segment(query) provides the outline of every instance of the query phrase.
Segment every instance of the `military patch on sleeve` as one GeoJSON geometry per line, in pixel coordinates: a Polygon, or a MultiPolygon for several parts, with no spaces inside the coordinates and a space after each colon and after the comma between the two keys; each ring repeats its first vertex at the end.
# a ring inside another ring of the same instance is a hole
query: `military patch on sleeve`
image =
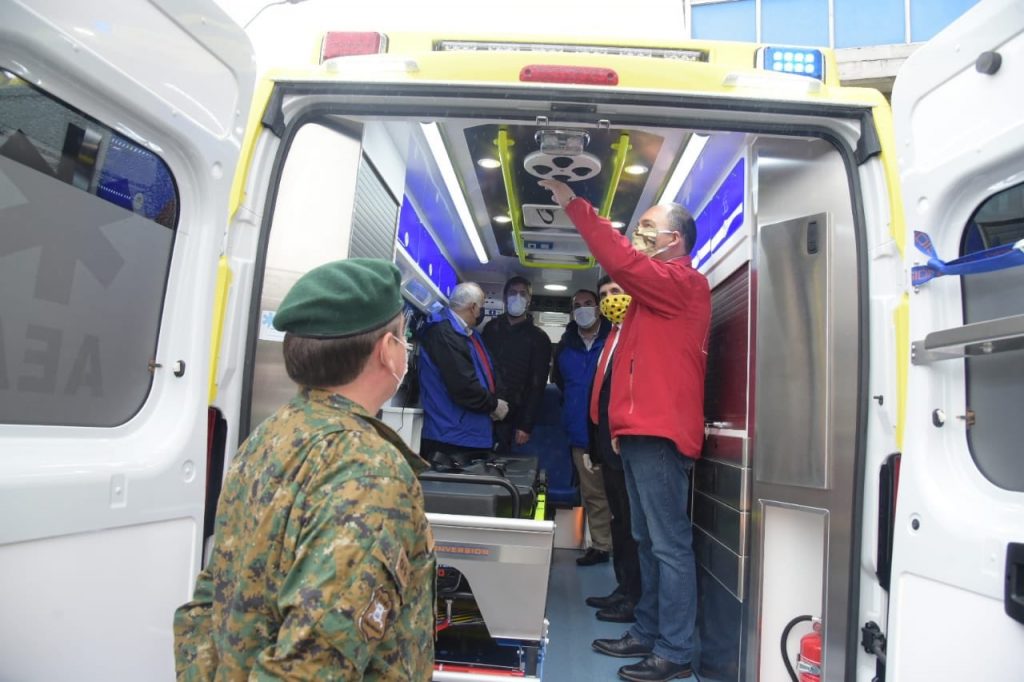
{"type": "Polygon", "coordinates": [[[392,597],[381,587],[377,587],[372,594],[368,604],[361,613],[358,622],[358,628],[366,641],[382,640],[386,629],[388,617],[392,608],[392,597]]]}

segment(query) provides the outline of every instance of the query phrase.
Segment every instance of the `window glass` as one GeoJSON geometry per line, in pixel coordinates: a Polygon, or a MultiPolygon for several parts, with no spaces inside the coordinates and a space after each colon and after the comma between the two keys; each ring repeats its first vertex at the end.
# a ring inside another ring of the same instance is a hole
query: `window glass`
{"type": "Polygon", "coordinates": [[[144,403],[150,387],[163,296],[179,208],[176,185],[165,163],[155,154],[6,71],[0,70],[0,423],[112,426],[128,421],[144,403]]]}
{"type": "MultiPolygon", "coordinates": [[[[981,472],[994,484],[1006,489],[1024,492],[1024,461],[1019,444],[1024,442],[1024,421],[1019,416],[1024,400],[1024,349],[985,356],[972,356],[966,359],[967,405],[975,413],[975,423],[967,432],[972,455],[981,472]]],[[[970,220],[964,234],[961,256],[996,246],[1013,243],[1024,238],[1024,183],[993,195],[979,207],[970,220]]],[[[966,276],[962,280],[965,323],[969,323],[1024,314],[1024,266],[995,272],[966,276]]]]}

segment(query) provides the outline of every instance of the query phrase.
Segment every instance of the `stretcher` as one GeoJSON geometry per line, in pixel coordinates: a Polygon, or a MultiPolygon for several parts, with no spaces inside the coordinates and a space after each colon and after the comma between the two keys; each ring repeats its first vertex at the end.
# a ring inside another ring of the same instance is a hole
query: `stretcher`
{"type": "Polygon", "coordinates": [[[435,459],[433,469],[420,475],[428,516],[434,535],[438,567],[436,595],[437,631],[434,680],[492,680],[498,678],[540,679],[547,640],[546,602],[555,527],[552,521],[531,519],[541,493],[543,474],[538,472],[536,457],[494,456],[484,453],[483,457],[439,462],[435,459]]]}

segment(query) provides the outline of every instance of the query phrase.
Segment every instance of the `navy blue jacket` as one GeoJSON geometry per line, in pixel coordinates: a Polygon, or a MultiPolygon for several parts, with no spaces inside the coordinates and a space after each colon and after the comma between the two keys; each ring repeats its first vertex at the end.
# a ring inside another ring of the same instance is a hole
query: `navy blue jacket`
{"type": "Polygon", "coordinates": [[[556,347],[552,379],[562,392],[563,398],[562,414],[564,426],[573,447],[589,448],[590,437],[589,430],[589,409],[591,388],[599,359],[611,326],[607,320],[602,318],[598,334],[588,351],[580,336],[575,321],[570,322],[556,347]]]}
{"type": "MultiPolygon", "coordinates": [[[[419,372],[421,401],[424,412],[424,421],[421,437],[463,447],[489,450],[493,444],[492,422],[489,415],[497,406],[496,392],[489,389],[487,375],[479,355],[472,347],[468,332],[448,308],[431,316],[422,332],[419,359],[419,372]]],[[[498,379],[489,356],[485,348],[484,353],[490,363],[494,382],[498,379]]]]}

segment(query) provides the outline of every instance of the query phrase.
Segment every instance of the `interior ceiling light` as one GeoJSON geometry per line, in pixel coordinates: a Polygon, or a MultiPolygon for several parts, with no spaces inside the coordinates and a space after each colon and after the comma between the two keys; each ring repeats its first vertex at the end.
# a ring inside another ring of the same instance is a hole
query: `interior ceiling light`
{"type": "Polygon", "coordinates": [[[545,284],[544,289],[549,291],[562,292],[566,291],[568,287],[562,284],[545,284]]]}
{"type": "Polygon", "coordinates": [[[493,169],[500,168],[501,164],[499,160],[491,158],[482,158],[477,161],[477,164],[481,167],[487,169],[493,169]]]}
{"type": "Polygon", "coordinates": [[[480,263],[485,264],[490,262],[482,243],[476,226],[441,136],[439,128],[436,123],[421,123],[421,128],[437,165],[467,236],[480,263]]]}
{"type": "Polygon", "coordinates": [[[623,170],[625,173],[633,175],[641,175],[647,173],[649,169],[645,166],[640,164],[627,165],[623,170]]]}
{"type": "Polygon", "coordinates": [[[493,222],[501,224],[506,224],[511,222],[511,217],[504,215],[499,215],[492,218],[493,222]]]}
{"type": "Polygon", "coordinates": [[[685,181],[696,164],[709,139],[707,135],[693,134],[689,140],[684,151],[671,176],[658,202],[664,201],[675,201],[685,181]]]}
{"type": "Polygon", "coordinates": [[[618,229],[625,227],[625,223],[621,221],[612,221],[611,224],[612,227],[618,229]]]}

